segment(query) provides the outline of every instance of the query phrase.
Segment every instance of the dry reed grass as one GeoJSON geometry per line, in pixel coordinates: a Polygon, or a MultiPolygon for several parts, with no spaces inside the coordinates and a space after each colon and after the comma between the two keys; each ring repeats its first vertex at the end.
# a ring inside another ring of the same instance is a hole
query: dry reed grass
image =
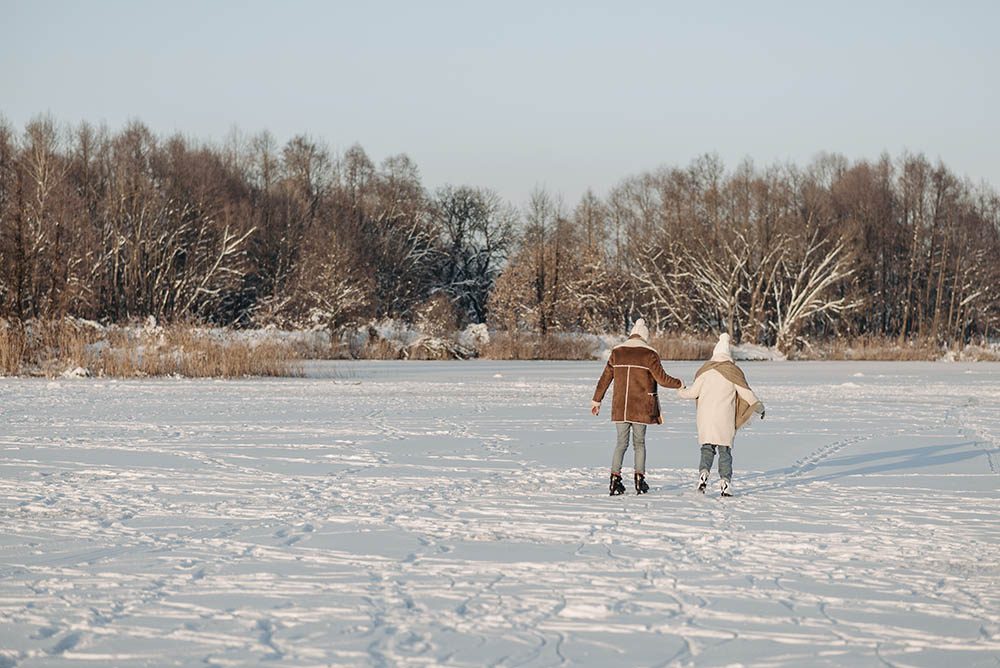
{"type": "Polygon", "coordinates": [[[404,359],[403,347],[391,340],[378,338],[368,340],[363,346],[356,350],[352,351],[352,356],[357,359],[378,360],[395,360],[404,359]]]}
{"type": "Polygon", "coordinates": [[[0,369],[6,375],[17,375],[29,372],[39,375],[53,376],[73,367],[84,365],[88,356],[88,346],[94,339],[95,331],[79,321],[61,321],[0,322],[0,369]]]}
{"type": "Polygon", "coordinates": [[[574,360],[591,360],[596,359],[602,346],[592,338],[579,335],[567,334],[557,334],[540,337],[536,346],[536,359],[565,361],[574,360]]]}
{"type": "Polygon", "coordinates": [[[837,339],[824,344],[814,345],[794,352],[789,359],[805,360],[872,361],[930,361],[940,359],[945,351],[941,346],[928,340],[917,340],[907,341],[901,344],[895,339],[868,337],[860,337],[851,339],[837,339]]]}
{"type": "Polygon", "coordinates": [[[992,348],[976,345],[965,347],[962,352],[962,359],[968,360],[997,362],[1000,361],[1000,349],[992,348]]]}
{"type": "Polygon", "coordinates": [[[1000,351],[986,346],[977,345],[955,346],[948,347],[931,339],[917,339],[907,340],[901,343],[896,338],[866,337],[858,337],[850,339],[838,339],[820,344],[815,344],[794,352],[789,359],[802,360],[874,361],[935,361],[943,359],[969,361],[1000,361],[1000,351]]]}
{"type": "Polygon", "coordinates": [[[93,363],[92,370],[98,375],[119,377],[176,376],[192,378],[233,378],[257,376],[282,377],[302,375],[301,366],[295,362],[286,346],[273,343],[250,344],[243,342],[218,340],[212,337],[178,329],[164,335],[162,342],[130,341],[103,349],[93,363]]]}
{"type": "Polygon", "coordinates": [[[20,371],[25,353],[26,341],[23,330],[7,323],[0,323],[0,375],[5,376],[17,375],[20,371]]]}
{"type": "Polygon", "coordinates": [[[558,333],[544,335],[520,332],[497,332],[479,350],[480,357],[495,360],[590,360],[595,359],[599,351],[593,338],[581,335],[558,333]]]}
{"type": "Polygon", "coordinates": [[[344,353],[341,358],[368,360],[394,360],[439,361],[462,359],[467,359],[474,355],[474,351],[465,350],[456,344],[453,340],[433,337],[426,337],[407,346],[393,340],[380,338],[367,340],[361,345],[349,345],[344,348],[344,353]]]}
{"type": "Polygon", "coordinates": [[[536,359],[536,337],[530,334],[515,332],[497,332],[491,336],[489,341],[481,346],[479,351],[480,357],[493,360],[525,360],[536,359]]]}
{"type": "Polygon", "coordinates": [[[303,372],[293,346],[270,342],[255,344],[230,340],[193,326],[179,325],[156,329],[116,328],[101,330],[71,320],[57,321],[33,321],[28,325],[0,324],[0,373],[7,375],[27,374],[54,377],[79,368],[89,375],[125,378],[149,376],[166,376],[230,378],[252,376],[301,376],[303,372]]]}
{"type": "MultiPolygon", "coordinates": [[[[33,375],[52,377],[80,368],[91,375],[124,378],[150,376],[212,377],[227,378],[254,376],[302,376],[300,360],[314,357],[316,351],[304,349],[302,342],[248,342],[228,337],[224,331],[201,329],[193,325],[173,325],[161,328],[115,327],[104,329],[87,322],[68,319],[56,321],[11,322],[0,320],[0,376],[33,375]]],[[[1000,361],[1000,351],[985,346],[968,346],[961,350],[950,350],[926,339],[899,343],[894,339],[864,338],[834,340],[795,351],[790,358],[806,360],[906,361],[949,359],[1000,361]]],[[[604,346],[596,336],[556,332],[546,336],[521,332],[496,332],[477,352],[481,358],[496,360],[595,360],[604,346]]],[[[376,360],[421,359],[452,359],[474,353],[446,345],[437,339],[424,339],[407,348],[395,340],[371,338],[341,351],[341,357],[376,360]]],[[[657,333],[650,342],[664,360],[708,360],[715,342],[675,333],[657,333]]],[[[335,347],[321,351],[326,358],[336,354],[335,347]]]]}
{"type": "Polygon", "coordinates": [[[667,333],[658,333],[651,336],[650,344],[658,351],[662,359],[678,361],[706,360],[710,358],[715,345],[715,341],[698,339],[690,336],[667,333]]]}
{"type": "MultiPolygon", "coordinates": [[[[497,332],[491,338],[490,342],[482,347],[479,352],[481,357],[497,360],[592,360],[597,358],[604,344],[594,337],[581,334],[555,333],[544,336],[520,332],[497,332]]],[[[652,336],[651,344],[664,360],[700,360],[709,358],[715,343],[687,336],[663,333],[652,336]]]]}

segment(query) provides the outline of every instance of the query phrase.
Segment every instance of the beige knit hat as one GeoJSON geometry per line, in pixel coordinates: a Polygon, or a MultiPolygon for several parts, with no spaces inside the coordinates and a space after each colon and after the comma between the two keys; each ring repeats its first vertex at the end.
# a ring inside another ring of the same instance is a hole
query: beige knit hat
{"type": "Polygon", "coordinates": [[[649,330],[643,318],[638,318],[635,322],[630,332],[630,336],[635,335],[639,335],[642,340],[648,342],[649,338],[649,330]]]}
{"type": "Polygon", "coordinates": [[[719,340],[713,350],[712,360],[732,360],[730,340],[730,335],[727,333],[720,334],[719,340]]]}

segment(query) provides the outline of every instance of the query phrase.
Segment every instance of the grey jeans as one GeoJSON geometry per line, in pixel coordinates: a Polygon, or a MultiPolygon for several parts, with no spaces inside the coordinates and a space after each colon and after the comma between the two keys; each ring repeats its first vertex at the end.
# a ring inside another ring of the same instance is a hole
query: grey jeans
{"type": "Polygon", "coordinates": [[[646,424],[626,422],[616,423],[617,433],[617,444],[613,454],[611,472],[620,475],[624,456],[629,444],[629,436],[630,430],[632,435],[632,443],[634,451],[634,467],[636,472],[645,473],[645,459],[646,453],[645,446],[646,424]]]}
{"type": "Polygon", "coordinates": [[[731,447],[713,445],[715,444],[701,444],[701,455],[699,471],[711,471],[715,455],[718,448],[719,460],[718,470],[721,478],[731,481],[732,475],[732,458],[731,447]]]}

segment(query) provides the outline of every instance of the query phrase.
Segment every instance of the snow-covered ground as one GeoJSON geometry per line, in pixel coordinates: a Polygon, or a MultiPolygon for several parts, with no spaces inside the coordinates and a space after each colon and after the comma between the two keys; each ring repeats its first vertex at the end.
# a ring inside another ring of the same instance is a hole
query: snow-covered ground
{"type": "MultiPolygon", "coordinates": [[[[304,666],[514,665],[881,666],[994,666],[1000,660],[1000,365],[923,363],[747,363],[744,369],[767,405],[767,417],[740,434],[735,448],[736,498],[693,493],[697,453],[692,404],[663,396],[667,424],[648,433],[650,495],[609,498],[605,487],[614,431],[606,417],[589,416],[589,398],[603,363],[363,363],[314,364],[307,379],[224,381],[0,380],[0,666],[225,666],[254,664],[304,666]]],[[[696,363],[667,363],[667,371],[691,381],[696,363]]]]}

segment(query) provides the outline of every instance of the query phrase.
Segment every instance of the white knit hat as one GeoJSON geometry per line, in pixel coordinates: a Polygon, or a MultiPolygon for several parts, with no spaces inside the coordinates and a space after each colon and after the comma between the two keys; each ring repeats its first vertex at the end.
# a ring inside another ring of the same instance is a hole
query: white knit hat
{"type": "Polygon", "coordinates": [[[717,343],[714,348],[712,358],[714,360],[727,360],[732,361],[730,342],[730,335],[726,333],[721,334],[717,343]]]}
{"type": "Polygon", "coordinates": [[[649,338],[649,330],[643,318],[638,318],[635,322],[630,332],[630,336],[635,335],[639,335],[642,340],[648,342],[649,338]]]}

